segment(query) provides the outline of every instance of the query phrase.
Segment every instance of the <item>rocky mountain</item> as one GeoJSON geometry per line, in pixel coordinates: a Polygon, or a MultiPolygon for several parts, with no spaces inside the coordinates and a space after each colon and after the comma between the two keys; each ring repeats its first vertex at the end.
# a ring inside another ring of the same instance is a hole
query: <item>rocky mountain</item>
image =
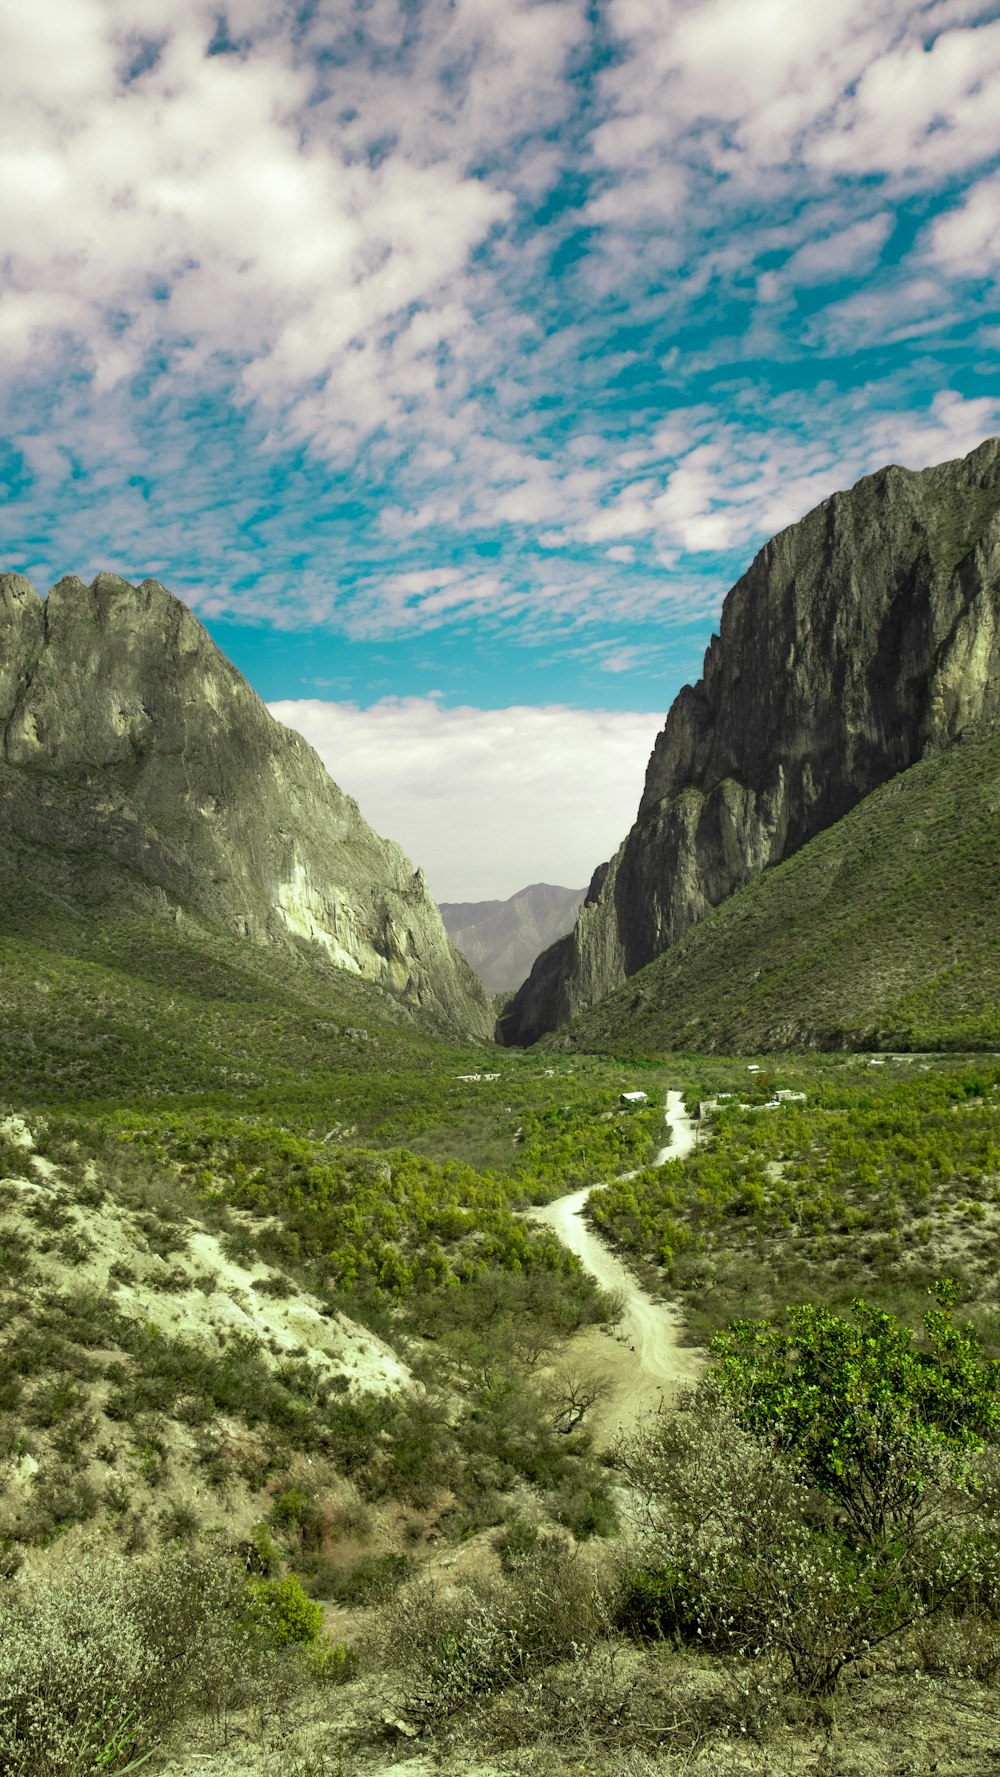
{"type": "Polygon", "coordinates": [[[194,920],[262,946],[311,947],[338,969],[370,981],[415,1013],[480,1039],[491,1032],[490,1002],[464,959],[451,947],[425,883],[398,846],[375,834],[302,737],[280,726],[186,607],[153,579],[134,586],[112,574],[99,574],[89,587],[73,576],[60,580],[44,602],[27,578],[0,575],[0,903],[35,892],[70,909],[137,910],[170,921],[194,920]]]}
{"type": "Polygon", "coordinates": [[[667,1051],[761,1054],[781,1049],[996,1049],[1000,1044],[1000,874],[1000,735],[1000,731],[933,754],[887,782],[789,858],[748,883],[687,931],[665,953],[544,1041],[555,1048],[646,1054],[667,1051]]]}
{"type": "Polygon", "coordinates": [[[439,903],[445,930],[492,994],[515,990],[525,978],[538,954],[571,929],[586,892],[540,883],[526,887],[508,899],[471,903],[439,903]]]}
{"type": "Polygon", "coordinates": [[[703,679],[679,692],[654,747],[636,822],[613,860],[596,871],[574,931],[541,956],[501,1021],[504,1041],[525,1045],[592,1004],[669,948],[710,909],[835,822],[880,784],[919,760],[989,727],[1000,716],[1000,440],[993,438],[963,459],[917,473],[889,466],[828,500],[768,543],[725,599],[720,629],[706,653],[703,679]]]}

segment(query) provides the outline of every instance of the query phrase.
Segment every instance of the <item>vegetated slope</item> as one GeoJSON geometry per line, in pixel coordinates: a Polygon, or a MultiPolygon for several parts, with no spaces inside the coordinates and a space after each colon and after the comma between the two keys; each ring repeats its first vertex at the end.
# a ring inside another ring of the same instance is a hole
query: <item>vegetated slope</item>
{"type": "Polygon", "coordinates": [[[529,886],[508,899],[473,903],[439,903],[442,919],[451,940],[470,963],[489,992],[498,994],[515,989],[525,978],[539,953],[570,930],[586,892],[540,883],[529,886]]]}
{"type": "Polygon", "coordinates": [[[177,924],[128,913],[82,919],[45,899],[25,897],[7,900],[0,923],[0,1015],[5,1036],[0,1051],[0,1097],[25,1103],[62,1104],[76,1100],[132,1101],[175,1096],[293,1104],[303,1099],[320,1101],[330,1071],[370,1072],[375,1053],[389,1070],[437,1066],[446,1049],[429,1037],[421,1022],[390,995],[353,974],[329,969],[307,948],[291,952],[263,949],[190,920],[177,924]]]}
{"type": "Polygon", "coordinates": [[[546,1047],[645,1052],[664,1050],[749,1052],[810,1047],[930,1049],[1000,1047],[1000,733],[925,759],[878,789],[845,817],[712,911],[666,953],[546,1042],[546,1047]]]}
{"type": "Polygon", "coordinates": [[[183,1114],[193,1124],[223,1115],[248,1124],[262,1121],[343,1145],[402,1146],[441,1161],[456,1160],[506,1178],[510,1190],[539,1200],[640,1162],[660,1136],[661,1112],[621,1113],[619,1094],[634,1081],[634,1067],[591,1060],[545,1069],[537,1057],[498,1053],[491,1044],[463,1048],[434,1037],[390,995],[346,972],[328,970],[314,955],[268,951],[216,933],[133,917],[112,924],[56,918],[25,901],[17,927],[9,904],[0,938],[0,1107],[83,1107],[87,1115],[116,1116],[132,1106],[142,1116],[183,1114]]]}
{"type": "MultiPolygon", "coordinates": [[[[51,1112],[0,1117],[0,1575],[11,1572],[28,1548],[96,1518],[110,1539],[140,1548],[154,1529],[166,1539],[218,1531],[245,1537],[304,1458],[323,1462],[308,1482],[342,1498],[352,1482],[374,1501],[390,1493],[443,1512],[461,1496],[466,1509],[482,1503],[482,1480],[463,1471],[472,1458],[481,1464],[492,1436],[515,1443],[498,1399],[491,1432],[478,1399],[457,1406],[447,1390],[488,1346],[492,1376],[501,1365],[520,1375],[517,1341],[544,1349],[564,1330],[603,1312],[598,1293],[549,1234],[514,1217],[503,1189],[465,1168],[294,1137],[281,1127],[232,1119],[75,1117],[51,1112]],[[434,1364],[417,1379],[392,1345],[409,1347],[417,1330],[436,1343],[434,1364]],[[355,1308],[379,1320],[392,1344],[356,1323],[355,1308]]],[[[523,1480],[596,1482],[581,1442],[562,1441],[547,1402],[526,1376],[514,1467],[523,1480]],[[544,1476],[530,1467],[544,1455],[544,1476]]],[[[325,1536],[319,1504],[313,1504],[317,1549],[325,1536]]],[[[491,1496],[486,1521],[506,1515],[491,1496]]]]}
{"type": "Polygon", "coordinates": [[[705,1344],[734,1320],[776,1315],[794,1301],[821,1304],[843,1314],[857,1295],[918,1327],[935,1281],[950,1276],[959,1286],[963,1317],[972,1317],[991,1356],[1000,1356],[1000,1319],[996,1312],[996,1278],[1000,1247],[1000,1063],[997,1056],[898,1054],[881,1058],[874,1067],[863,1054],[770,1057],[752,1073],[742,1061],[692,1057],[693,1095],[700,1103],[700,1141],[685,1158],[611,1182],[591,1195],[588,1212],[601,1232],[624,1248],[633,1263],[653,1264],[661,1286],[681,1305],[689,1335],[705,1344]]]}
{"type": "Polygon", "coordinates": [[[182,1539],[214,1524],[233,1540],[248,1535],[261,1506],[252,1502],[269,1472],[298,1450],[321,1447],[324,1409],[328,1439],[338,1411],[344,1430],[363,1413],[366,1397],[384,1398],[413,1389],[413,1377],[388,1345],[324,1303],[256,1254],[264,1222],[206,1205],[144,1154],[79,1122],[0,1117],[0,1345],[4,1382],[0,1421],[0,1471],[4,1479],[0,1543],[9,1572],[27,1549],[94,1517],[134,1549],[155,1529],[182,1539]]]}
{"type": "Polygon", "coordinates": [[[136,587],[113,575],[100,573],[89,588],[73,576],[60,580],[43,603],[28,580],[6,573],[0,582],[0,908],[18,890],[58,897],[69,907],[105,919],[125,908],[174,923],[192,920],[263,946],[314,945],[335,968],[375,982],[415,1009],[468,1035],[489,1036],[492,1016],[485,994],[465,962],[450,946],[424,880],[396,845],[375,834],[302,738],[279,725],[185,606],[152,579],[136,587]]]}
{"type": "Polygon", "coordinates": [[[726,598],[719,632],[706,653],[703,680],[679,693],[653,750],[637,821],[613,860],[596,872],[574,931],[541,957],[500,1022],[504,1041],[525,1045],[584,1010],[677,942],[708,910],[837,820],[877,786],[921,758],[1000,718],[1000,440],[994,438],[962,460],[917,473],[889,467],[830,499],[768,543],[726,598]]]}
{"type": "Polygon", "coordinates": [[[433,1038],[386,993],[303,952],[278,953],[194,927],[122,915],[113,925],[46,915],[43,939],[30,935],[32,909],[22,906],[22,931],[0,937],[0,1576],[55,1536],[94,1534],[112,1549],[219,1534],[284,1543],[281,1553],[323,1598],[354,1585],[353,1570],[403,1571],[419,1542],[495,1524],[538,1501],[582,1536],[612,1524],[605,1483],[582,1436],[561,1435],[561,1396],[532,1372],[570,1329],[605,1312],[597,1290],[556,1240],[519,1213],[532,1199],[643,1163],[660,1135],[659,1105],[633,1116],[618,1100],[634,1069],[588,1061],[544,1069],[535,1057],[504,1056],[504,1076],[486,1070],[496,1051],[453,1048],[433,1038]],[[406,1556],[397,1551],[401,1503],[409,1514],[406,1556]]]}

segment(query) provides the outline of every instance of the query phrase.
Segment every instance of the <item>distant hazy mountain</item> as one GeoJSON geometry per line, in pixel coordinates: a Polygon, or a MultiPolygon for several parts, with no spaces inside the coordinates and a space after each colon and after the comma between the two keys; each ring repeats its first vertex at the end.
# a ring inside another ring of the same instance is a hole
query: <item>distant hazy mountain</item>
{"type": "Polygon", "coordinates": [[[89,587],[72,575],[58,582],[45,602],[19,574],[0,574],[0,928],[12,903],[32,895],[92,924],[125,912],[176,924],[186,919],[273,952],[301,949],[450,1029],[480,1039],[492,1034],[494,1010],[462,956],[451,947],[425,882],[397,845],[376,835],[303,738],[280,725],[186,607],[153,579],[134,586],[112,574],[100,574],[89,587]]]}
{"type": "Polygon", "coordinates": [[[540,958],[500,1022],[505,1041],[522,1046],[582,1013],[683,939],[687,931],[749,881],[793,854],[884,783],[920,760],[1000,723],[1000,439],[992,439],[963,459],[918,472],[890,466],[830,498],[767,544],[725,599],[720,627],[706,654],[703,679],[679,692],[655,744],[636,821],[612,862],[597,869],[574,930],[540,958]]]}
{"type": "Polygon", "coordinates": [[[541,883],[528,886],[507,900],[495,900],[473,903],[440,903],[440,911],[448,936],[471,964],[486,987],[493,993],[511,991],[525,979],[537,955],[571,929],[585,892],[541,883]]]}

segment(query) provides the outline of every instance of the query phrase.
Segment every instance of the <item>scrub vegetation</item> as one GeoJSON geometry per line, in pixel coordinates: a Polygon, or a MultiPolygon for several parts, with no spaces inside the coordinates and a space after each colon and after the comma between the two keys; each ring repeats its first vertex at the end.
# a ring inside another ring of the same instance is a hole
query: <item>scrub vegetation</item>
{"type": "Polygon", "coordinates": [[[0,1773],[71,1777],[141,1768],[322,1777],[382,1771],[426,1751],[445,1768],[652,1777],[654,1772],[796,1770],[820,1736],[829,1773],[892,1769],[882,1734],[913,1733],[947,1773],[996,1742],[1000,1634],[997,1409],[1000,1068],[990,1056],[813,1056],[635,1061],[464,1048],[435,1038],[357,982],[332,990],[304,957],[282,969],[201,935],[87,937],[68,927],[10,945],[1,987],[7,1032],[0,1138],[0,1773]],[[682,1305],[689,1336],[713,1352],[700,1388],[600,1452],[565,1391],[575,1336],[619,1312],[529,1212],[532,1205],[603,1178],[590,1213],[648,1283],[682,1305]],[[666,1087],[682,1086],[701,1133],[692,1154],[654,1170],[666,1087]],[[227,1739],[236,1723],[254,1739],[244,1758],[227,1739]],[[620,1102],[635,1087],[650,1093],[645,1109],[620,1102]]]}
{"type": "Polygon", "coordinates": [[[791,1301],[807,1300],[844,1310],[859,1292],[915,1322],[936,1278],[954,1276],[990,1353],[1000,1350],[1000,1306],[995,1289],[1000,1243],[1000,1065],[991,1057],[877,1059],[838,1056],[756,1063],[690,1062],[689,1105],[702,1109],[699,1146],[688,1158],[610,1185],[590,1197],[590,1212],[597,1226],[630,1255],[652,1267],[661,1288],[683,1301],[690,1336],[702,1344],[733,1319],[774,1315],[791,1301]],[[776,1091],[803,1093],[802,1098],[773,1102],[776,1091]]]}

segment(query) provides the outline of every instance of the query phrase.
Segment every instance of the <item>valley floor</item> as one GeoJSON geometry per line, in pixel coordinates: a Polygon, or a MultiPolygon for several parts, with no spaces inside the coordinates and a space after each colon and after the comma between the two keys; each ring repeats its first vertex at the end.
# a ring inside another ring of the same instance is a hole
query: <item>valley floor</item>
{"type": "MultiPolygon", "coordinates": [[[[662,1402],[672,1402],[680,1389],[694,1384],[704,1369],[705,1354],[681,1343],[682,1322],[675,1306],[653,1298],[621,1259],[590,1227],[584,1213],[593,1185],[553,1201],[533,1212],[533,1218],[550,1228],[609,1296],[621,1306],[621,1315],[613,1327],[593,1327],[577,1333],[572,1342],[572,1360],[581,1373],[589,1374],[604,1386],[601,1393],[585,1419],[599,1449],[608,1447],[624,1431],[630,1431],[662,1402]]],[[[678,1090],[666,1094],[665,1121],[669,1139],[652,1161],[654,1169],[669,1160],[682,1160],[694,1149],[698,1135],[678,1090]]],[[[624,1180],[638,1175],[625,1173],[624,1180]]]]}
{"type": "MultiPolygon", "coordinates": [[[[304,1666],[300,1647],[283,1648],[248,1692],[199,1714],[198,1673],[188,1712],[138,1761],[153,1777],[813,1777],[983,1777],[1000,1768],[1000,1632],[993,1565],[964,1615],[945,1609],[851,1662],[833,1696],[804,1696],[781,1659],[705,1651],[689,1628],[638,1640],[623,1611],[634,1518],[614,1447],[704,1374],[708,1338],[739,1314],[776,1317],[795,1300],[846,1313],[859,1291],[918,1331],[934,1279],[949,1274],[987,1353],[1000,1345],[1000,1066],[995,1058],[840,1057],[683,1061],[665,1101],[670,1140],[657,1150],[659,1110],[633,1118],[609,1063],[556,1074],[523,1057],[503,1079],[452,1060],[423,1089],[436,1117],[414,1136],[446,1154],[361,1146],[340,1094],[295,1129],[238,1109],[145,1106],[88,1120],[29,1112],[5,1122],[3,1325],[10,1378],[0,1421],[7,1439],[0,1539],[14,1594],[119,1551],[168,1579],[212,1542],[246,1556],[265,1589],[301,1579],[327,1629],[330,1670],[304,1666]],[[352,1255],[370,1266],[355,1300],[379,1332],[352,1325],[316,1257],[338,1280],[352,1255]],[[447,1159],[451,1134],[522,1165],[519,1178],[447,1159]],[[397,1358],[416,1385],[376,1397],[357,1385],[385,1380],[397,1358]],[[580,1186],[582,1155],[598,1151],[597,1185],[580,1186]],[[318,1328],[342,1377],[318,1364],[318,1328]],[[216,1343],[208,1355],[196,1345],[200,1316],[216,1343]],[[547,1169],[564,1194],[542,1204],[547,1169]]],[[[988,1468],[983,1498],[996,1519],[1000,1480],[988,1468]]],[[[126,1745],[92,1770],[130,1769],[126,1745]]],[[[663,1065],[640,1076],[662,1105],[663,1065]]],[[[413,1116],[403,1077],[393,1118],[413,1116]]]]}

